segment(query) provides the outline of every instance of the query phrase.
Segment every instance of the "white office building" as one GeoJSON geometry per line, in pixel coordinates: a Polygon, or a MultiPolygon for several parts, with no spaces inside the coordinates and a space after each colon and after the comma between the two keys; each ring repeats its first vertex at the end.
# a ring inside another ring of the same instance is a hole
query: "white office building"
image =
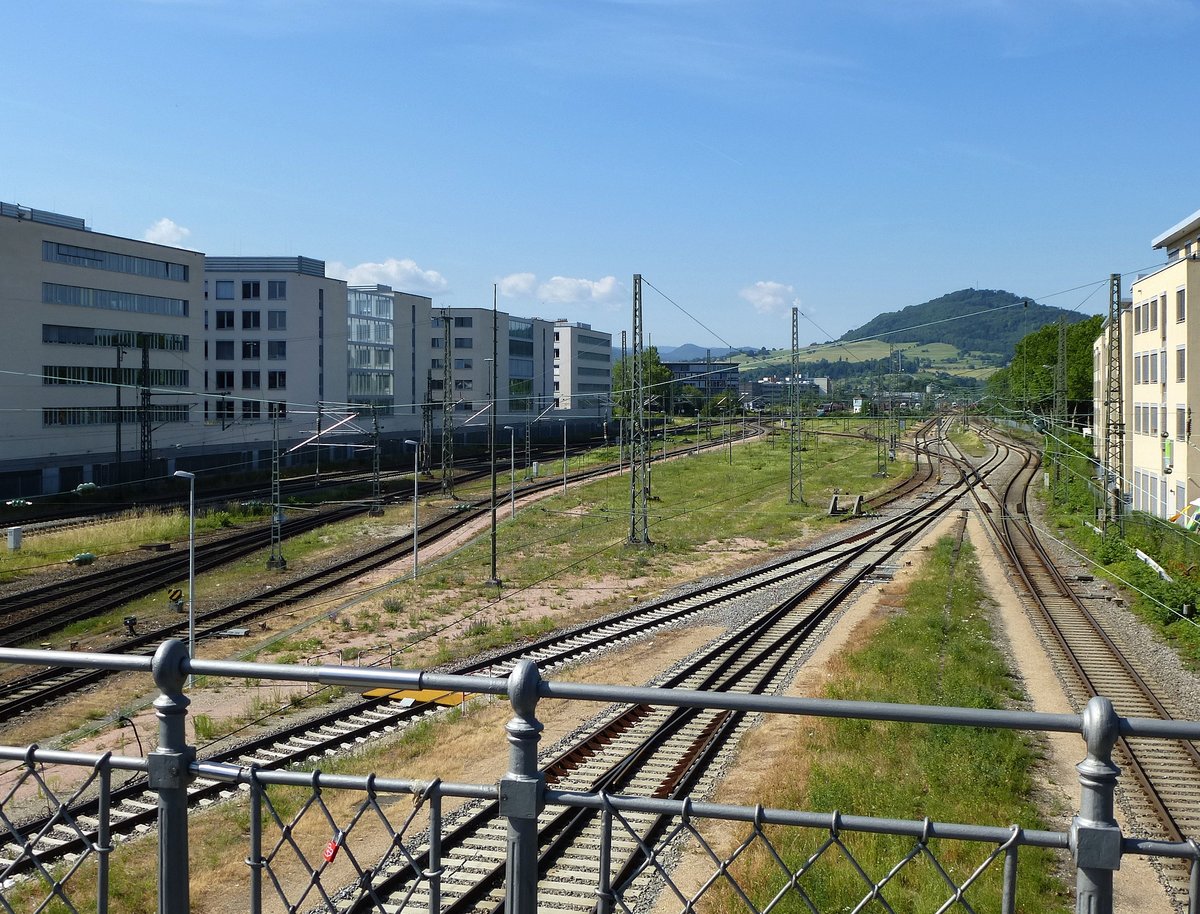
{"type": "Polygon", "coordinates": [[[305,257],[209,257],[205,258],[203,417],[208,432],[204,449],[224,450],[239,444],[244,448],[244,469],[260,469],[268,459],[275,427],[281,440],[291,442],[316,431],[318,408],[336,413],[348,406],[347,337],[347,283],[325,276],[325,262],[305,257]]]}
{"type": "Polygon", "coordinates": [[[495,314],[497,365],[497,418],[499,422],[524,421],[553,406],[553,323],[538,318],[521,318],[483,308],[433,309],[429,326],[430,398],[440,416],[446,373],[449,369],[454,413],[470,416],[485,408],[492,399],[493,314],[495,314]],[[449,352],[446,348],[445,321],[449,322],[449,352]]]}
{"type": "Polygon", "coordinates": [[[6,331],[0,338],[0,496],[6,498],[57,493],[86,482],[109,483],[118,477],[141,478],[143,446],[186,440],[201,424],[198,399],[192,394],[203,370],[203,254],[95,232],[82,219],[0,202],[0,310],[6,331]]]}
{"type": "Polygon", "coordinates": [[[611,410],[612,376],[612,334],[595,330],[587,323],[574,323],[560,319],[554,324],[554,391],[559,408],[589,412],[598,416],[607,416],[611,410]]]}

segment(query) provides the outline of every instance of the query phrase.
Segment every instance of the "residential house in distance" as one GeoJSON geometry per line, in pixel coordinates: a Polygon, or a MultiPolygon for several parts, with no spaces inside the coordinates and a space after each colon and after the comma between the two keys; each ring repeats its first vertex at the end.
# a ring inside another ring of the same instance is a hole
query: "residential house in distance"
{"type": "Polygon", "coordinates": [[[5,413],[0,429],[0,496],[7,498],[58,493],[87,482],[102,484],[141,477],[144,446],[153,440],[186,441],[202,426],[201,406],[194,392],[203,369],[203,254],[92,231],[78,218],[0,202],[0,310],[7,330],[0,341],[0,407],[5,413]]]}

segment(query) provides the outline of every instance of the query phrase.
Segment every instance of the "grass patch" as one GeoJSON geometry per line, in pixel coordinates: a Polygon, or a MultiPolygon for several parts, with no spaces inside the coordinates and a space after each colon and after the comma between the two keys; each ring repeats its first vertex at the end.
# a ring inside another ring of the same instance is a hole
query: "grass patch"
{"type": "MultiPolygon", "coordinates": [[[[1010,731],[848,720],[820,720],[810,723],[782,756],[792,760],[768,773],[761,795],[772,797],[772,805],[800,809],[1005,826],[1044,827],[1030,799],[1035,752],[1026,737],[1010,731]]],[[[887,620],[867,644],[845,655],[826,693],[829,698],[1002,708],[1018,693],[992,640],[991,626],[979,607],[987,602],[971,548],[964,544],[956,568],[952,566],[953,541],[943,539],[909,589],[903,611],[887,620]]],[[[1021,848],[1017,909],[1069,912],[1069,888],[1054,875],[1056,859],[1047,852],[1021,848]]],[[[816,863],[800,882],[819,910],[848,910],[866,894],[861,877],[835,852],[816,863]]],[[[890,882],[883,895],[896,910],[935,910],[946,898],[946,886],[928,863],[913,861],[890,882]]],[[[912,839],[844,833],[841,837],[868,874],[879,880],[914,847],[912,839]]],[[[780,870],[767,853],[756,850],[735,868],[736,875],[760,909],[780,887],[780,870]]],[[[984,858],[991,846],[937,840],[929,845],[941,864],[961,883],[984,858]]],[[[802,829],[773,829],[768,834],[790,866],[798,867],[815,851],[826,835],[802,829]]],[[[965,897],[979,910],[998,909],[1001,887],[1001,864],[996,861],[965,897]]],[[[726,891],[717,910],[742,911],[741,901],[726,891]]],[[[777,911],[809,910],[795,895],[777,911]]]]}

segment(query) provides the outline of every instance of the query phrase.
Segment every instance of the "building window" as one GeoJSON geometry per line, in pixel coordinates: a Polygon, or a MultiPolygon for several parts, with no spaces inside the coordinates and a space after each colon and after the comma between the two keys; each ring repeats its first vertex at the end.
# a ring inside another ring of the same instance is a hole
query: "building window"
{"type": "Polygon", "coordinates": [[[454,349],[468,349],[473,348],[473,339],[468,337],[469,338],[454,338],[454,349]]]}
{"type": "Polygon", "coordinates": [[[286,376],[287,372],[283,370],[273,370],[268,372],[268,389],[277,390],[287,389],[286,376]]]}
{"type": "Polygon", "coordinates": [[[248,400],[242,402],[242,420],[257,420],[261,418],[261,401],[248,400]]]}
{"type": "Polygon", "coordinates": [[[231,280],[217,280],[215,283],[215,298],[218,300],[234,300],[234,282],[231,280]]]}
{"type": "Polygon", "coordinates": [[[215,344],[215,352],[214,356],[216,360],[234,360],[234,342],[231,340],[218,340],[215,344]]]}
{"type": "Polygon", "coordinates": [[[135,275],[186,282],[189,277],[189,269],[187,265],[110,252],[66,244],[43,241],[43,260],[135,275]]]}
{"type": "Polygon", "coordinates": [[[454,389],[458,391],[466,391],[473,390],[473,379],[458,379],[454,381],[454,389]]]}
{"type": "Polygon", "coordinates": [[[1142,359],[1140,355],[1135,355],[1133,360],[1134,374],[1133,383],[1136,385],[1141,383],[1142,373],[1142,359]]]}
{"type": "Polygon", "coordinates": [[[1158,405],[1153,405],[1149,407],[1150,413],[1150,424],[1149,433],[1153,436],[1157,437],[1158,433],[1158,405]]]}
{"type": "Polygon", "coordinates": [[[282,402],[270,402],[268,405],[268,414],[269,418],[285,419],[287,414],[286,409],[286,403],[282,402]]]}
{"type": "Polygon", "coordinates": [[[1184,322],[1186,318],[1186,294],[1185,289],[1178,289],[1176,292],[1176,322],[1184,322]]]}
{"type": "Polygon", "coordinates": [[[287,312],[282,310],[268,310],[268,330],[275,331],[285,331],[287,328],[287,312]]]}
{"type": "Polygon", "coordinates": [[[215,389],[221,391],[228,391],[233,389],[234,385],[234,371],[230,370],[219,370],[214,373],[215,377],[215,389]]]}
{"type": "Polygon", "coordinates": [[[184,300],[132,293],[48,283],[42,283],[43,304],[71,305],[98,309],[181,317],[189,316],[189,302],[184,300]]]}
{"type": "Polygon", "coordinates": [[[443,369],[443,360],[439,358],[431,359],[431,368],[437,370],[443,369]]]}
{"type": "Polygon", "coordinates": [[[260,281],[242,281],[241,288],[241,298],[244,300],[257,300],[261,298],[261,285],[260,281]]]}
{"type": "Polygon", "coordinates": [[[473,366],[473,359],[469,358],[454,358],[453,368],[461,370],[471,370],[473,366]]]}
{"type": "Polygon", "coordinates": [[[469,316],[456,316],[454,319],[454,328],[469,328],[473,327],[473,317],[469,316]]]}
{"type": "Polygon", "coordinates": [[[189,336],[181,334],[145,333],[141,331],[42,324],[42,343],[82,345],[111,348],[139,349],[145,346],[152,350],[189,352],[189,336]]]}
{"type": "Polygon", "coordinates": [[[1187,408],[1179,405],[1176,409],[1176,420],[1175,439],[1182,441],[1186,439],[1187,419],[1187,408]]]}
{"type": "Polygon", "coordinates": [[[282,300],[286,300],[286,281],[282,280],[268,281],[268,299],[277,301],[282,300]]]}
{"type": "Polygon", "coordinates": [[[248,310],[242,312],[242,330],[256,330],[260,329],[261,323],[261,313],[257,310],[248,310]]]}
{"type": "Polygon", "coordinates": [[[431,338],[431,349],[443,349],[443,339],[440,337],[436,338],[431,338]]]}
{"type": "Polygon", "coordinates": [[[256,370],[242,371],[242,390],[257,390],[261,388],[261,373],[256,370]]]}
{"type": "Polygon", "coordinates": [[[1178,347],[1176,350],[1176,380],[1181,382],[1185,380],[1186,372],[1186,347],[1178,347]]]}
{"type": "Polygon", "coordinates": [[[217,419],[226,420],[232,420],[234,417],[234,405],[232,401],[222,400],[217,402],[215,411],[217,419]]]}
{"type": "Polygon", "coordinates": [[[268,354],[268,360],[283,360],[287,358],[287,341],[272,340],[267,342],[268,354]]]}
{"type": "Polygon", "coordinates": [[[258,360],[260,357],[260,342],[256,340],[247,340],[242,342],[242,359],[247,360],[258,360]]]}

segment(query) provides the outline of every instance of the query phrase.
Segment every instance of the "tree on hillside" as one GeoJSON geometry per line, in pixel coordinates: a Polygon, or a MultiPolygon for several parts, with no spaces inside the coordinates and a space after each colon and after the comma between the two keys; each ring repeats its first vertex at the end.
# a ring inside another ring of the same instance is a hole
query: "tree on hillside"
{"type": "MultiPolygon", "coordinates": [[[[1054,370],[1058,355],[1058,324],[1050,324],[1019,340],[1011,365],[991,375],[986,384],[987,393],[1009,410],[1047,415],[1053,410],[1054,370]]],[[[1093,343],[1101,332],[1103,321],[1101,315],[1067,326],[1066,351],[1066,394],[1069,415],[1077,421],[1085,421],[1090,416],[1093,392],[1093,343]]]]}

